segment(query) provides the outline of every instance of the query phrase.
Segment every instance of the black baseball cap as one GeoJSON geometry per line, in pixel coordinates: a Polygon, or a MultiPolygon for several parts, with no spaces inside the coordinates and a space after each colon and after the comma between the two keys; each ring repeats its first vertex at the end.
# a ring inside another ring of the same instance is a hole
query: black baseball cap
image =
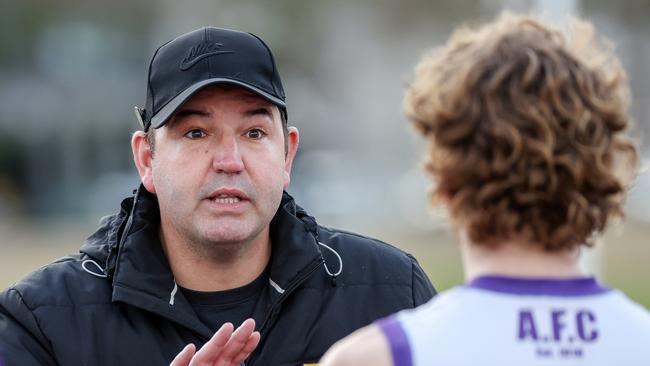
{"type": "Polygon", "coordinates": [[[144,109],[136,106],[136,113],[144,130],[162,127],[178,108],[204,86],[216,84],[229,84],[244,88],[264,98],[278,106],[285,119],[286,115],[285,93],[270,49],[260,38],[250,33],[212,27],[204,27],[180,36],[164,44],[157,49],[151,60],[148,74],[146,103],[144,109]]]}

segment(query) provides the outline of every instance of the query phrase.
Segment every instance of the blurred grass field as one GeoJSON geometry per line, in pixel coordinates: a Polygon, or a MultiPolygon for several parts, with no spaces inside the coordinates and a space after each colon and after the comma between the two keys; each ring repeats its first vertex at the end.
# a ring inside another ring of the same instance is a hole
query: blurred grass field
{"type": "MultiPolygon", "coordinates": [[[[5,288],[35,269],[53,260],[70,253],[76,253],[84,240],[94,229],[94,223],[49,223],[41,225],[24,225],[20,223],[8,223],[0,224],[0,287],[5,288]]],[[[650,226],[644,222],[629,222],[611,229],[600,244],[600,267],[601,279],[606,285],[620,289],[633,299],[650,309],[650,226]]],[[[388,232],[378,229],[363,232],[394,244],[411,253],[417,258],[436,288],[440,291],[463,282],[463,276],[459,254],[455,239],[446,231],[440,230],[436,231],[404,232],[393,231],[388,232]]]]}

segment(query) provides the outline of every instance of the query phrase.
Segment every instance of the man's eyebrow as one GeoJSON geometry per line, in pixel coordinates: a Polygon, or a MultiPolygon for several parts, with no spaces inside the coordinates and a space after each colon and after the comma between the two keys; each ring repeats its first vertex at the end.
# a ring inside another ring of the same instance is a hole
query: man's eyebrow
{"type": "Polygon", "coordinates": [[[172,126],[177,126],[181,125],[189,118],[193,116],[204,117],[209,117],[211,114],[205,110],[195,109],[188,107],[181,107],[181,109],[175,112],[172,116],[168,123],[168,128],[172,128],[172,126]]]}
{"type": "Polygon", "coordinates": [[[194,115],[202,117],[209,117],[210,113],[206,111],[184,107],[185,108],[182,108],[174,114],[175,119],[176,118],[181,118],[194,115]]]}
{"type": "Polygon", "coordinates": [[[251,117],[259,115],[265,115],[271,117],[273,116],[272,112],[270,108],[271,107],[258,107],[247,110],[244,112],[244,116],[251,117]]]}

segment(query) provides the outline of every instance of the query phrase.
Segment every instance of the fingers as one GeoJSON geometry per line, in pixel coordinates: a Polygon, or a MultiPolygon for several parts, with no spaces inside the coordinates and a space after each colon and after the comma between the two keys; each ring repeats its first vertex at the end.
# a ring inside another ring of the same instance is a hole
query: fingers
{"type": "Polygon", "coordinates": [[[259,343],[260,339],[260,333],[256,331],[251,334],[241,351],[235,356],[231,362],[232,365],[240,365],[244,360],[248,358],[255,349],[259,343]]]}
{"type": "Polygon", "coordinates": [[[248,356],[254,347],[247,354],[242,352],[249,343],[249,339],[252,337],[255,327],[255,323],[253,319],[247,319],[232,335],[225,346],[221,357],[215,365],[218,366],[224,366],[239,365],[241,361],[237,363],[235,359],[241,358],[243,360],[248,357],[248,356]]]}
{"type": "Polygon", "coordinates": [[[179,354],[170,366],[203,366],[239,366],[255,349],[259,343],[261,333],[254,331],[255,323],[253,319],[247,319],[233,332],[233,325],[230,323],[225,323],[201,349],[195,353],[193,345],[190,352],[187,347],[179,354]],[[181,362],[176,360],[181,358],[181,362]]]}
{"type": "Polygon", "coordinates": [[[261,334],[259,332],[255,331],[256,332],[253,332],[248,341],[244,347],[242,351],[249,354],[253,352],[259,343],[261,338],[261,334]]]}
{"type": "Polygon", "coordinates": [[[234,326],[230,323],[225,323],[201,349],[196,354],[193,358],[190,366],[196,366],[211,365],[217,361],[218,361],[223,352],[223,350],[233,333],[234,326]]]}
{"type": "Polygon", "coordinates": [[[195,353],[196,347],[192,344],[187,344],[183,349],[174,359],[171,363],[170,366],[188,366],[191,360],[195,353]]]}

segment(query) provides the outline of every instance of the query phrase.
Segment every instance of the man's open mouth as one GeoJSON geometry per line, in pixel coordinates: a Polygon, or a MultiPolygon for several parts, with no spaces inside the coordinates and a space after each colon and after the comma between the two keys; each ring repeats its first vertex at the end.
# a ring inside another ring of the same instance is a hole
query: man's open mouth
{"type": "Polygon", "coordinates": [[[229,195],[222,194],[217,196],[212,199],[215,203],[222,204],[234,204],[239,202],[241,201],[240,197],[229,195]]]}

